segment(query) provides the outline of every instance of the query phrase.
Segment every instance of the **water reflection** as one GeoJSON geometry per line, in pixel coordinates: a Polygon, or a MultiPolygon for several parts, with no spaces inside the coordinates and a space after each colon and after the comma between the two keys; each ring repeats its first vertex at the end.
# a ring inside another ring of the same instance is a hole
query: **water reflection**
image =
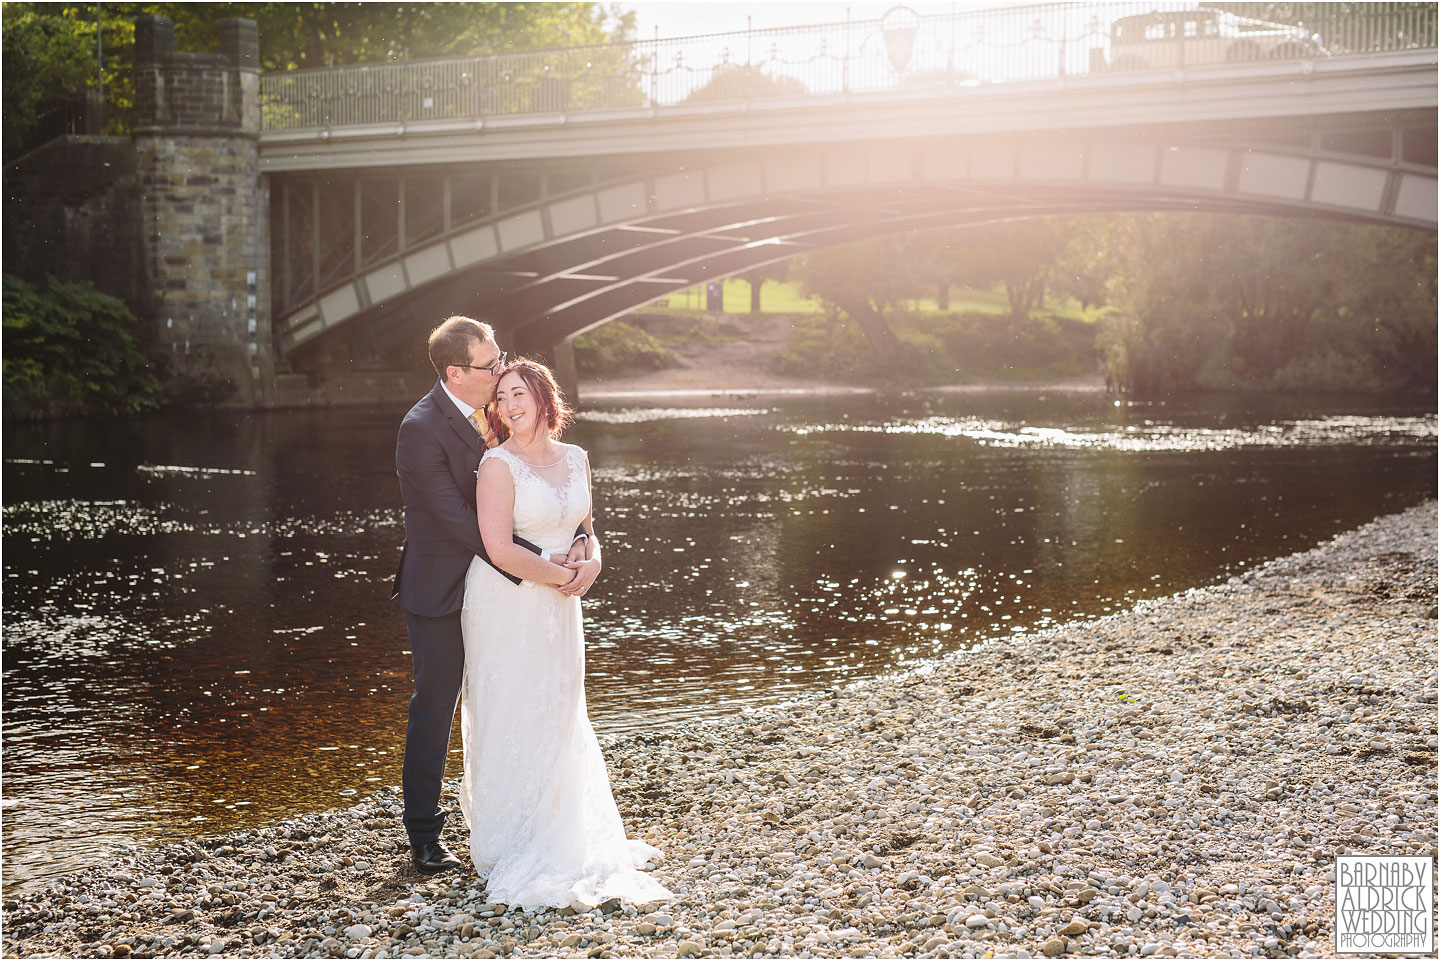
{"type": "Polygon", "coordinates": [[[881,423],[791,424],[788,429],[801,436],[818,432],[852,431],[891,434],[924,434],[972,439],[983,446],[1074,448],[1144,452],[1173,451],[1215,451],[1243,447],[1311,447],[1337,444],[1354,445],[1408,444],[1436,438],[1436,422],[1431,417],[1362,417],[1338,416],[1233,428],[1194,427],[1148,420],[1119,429],[1079,430],[970,419],[959,420],[946,417],[890,420],[881,423]]]}
{"type": "MultiPolygon", "coordinates": [[[[590,711],[602,733],[661,727],[900,667],[951,649],[1204,583],[1434,495],[1436,422],[1433,412],[1356,402],[1252,400],[1116,407],[1097,394],[1020,394],[758,399],[746,406],[619,405],[586,411],[572,437],[591,450],[608,571],[586,604],[590,711]]],[[[148,420],[133,424],[13,428],[5,433],[5,882],[8,890],[103,858],[118,846],[227,830],[333,804],[398,779],[410,666],[402,618],[387,596],[401,536],[392,444],[401,409],[148,420]]]]}

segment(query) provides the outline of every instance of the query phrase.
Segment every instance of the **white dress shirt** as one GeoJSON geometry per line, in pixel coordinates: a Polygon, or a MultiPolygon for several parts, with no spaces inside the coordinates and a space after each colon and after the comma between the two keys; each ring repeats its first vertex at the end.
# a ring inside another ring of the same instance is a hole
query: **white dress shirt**
{"type": "MultiPolygon", "coordinates": [[[[477,410],[458,398],[449,389],[442,379],[441,384],[443,390],[460,411],[473,425],[474,423],[470,416],[477,410]]],[[[476,430],[480,431],[477,425],[476,430]]]]}

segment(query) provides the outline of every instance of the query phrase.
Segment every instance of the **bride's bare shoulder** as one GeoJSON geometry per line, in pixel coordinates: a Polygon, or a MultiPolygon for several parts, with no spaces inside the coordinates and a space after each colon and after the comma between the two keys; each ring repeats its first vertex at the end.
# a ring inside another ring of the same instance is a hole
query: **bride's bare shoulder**
{"type": "Polygon", "coordinates": [[[481,477],[493,476],[510,478],[511,474],[510,459],[512,455],[500,447],[487,451],[481,459],[477,473],[481,477]]]}

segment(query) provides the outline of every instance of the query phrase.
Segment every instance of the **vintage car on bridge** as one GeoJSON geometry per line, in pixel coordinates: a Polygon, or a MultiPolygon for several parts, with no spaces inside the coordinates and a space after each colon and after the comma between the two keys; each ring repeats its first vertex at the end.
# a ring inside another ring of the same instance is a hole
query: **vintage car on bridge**
{"type": "Polygon", "coordinates": [[[1110,37],[1109,68],[1119,70],[1128,70],[1269,59],[1296,59],[1328,55],[1317,39],[1303,28],[1239,16],[1225,11],[1203,7],[1190,10],[1154,13],[1123,17],[1113,23],[1110,37]]]}

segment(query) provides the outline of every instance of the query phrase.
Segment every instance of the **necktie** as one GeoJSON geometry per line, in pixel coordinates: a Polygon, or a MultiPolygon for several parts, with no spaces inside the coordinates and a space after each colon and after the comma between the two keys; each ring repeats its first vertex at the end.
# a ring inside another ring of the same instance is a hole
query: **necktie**
{"type": "Polygon", "coordinates": [[[489,424],[487,415],[488,407],[472,412],[470,417],[480,435],[484,448],[494,447],[495,435],[489,424]]]}

